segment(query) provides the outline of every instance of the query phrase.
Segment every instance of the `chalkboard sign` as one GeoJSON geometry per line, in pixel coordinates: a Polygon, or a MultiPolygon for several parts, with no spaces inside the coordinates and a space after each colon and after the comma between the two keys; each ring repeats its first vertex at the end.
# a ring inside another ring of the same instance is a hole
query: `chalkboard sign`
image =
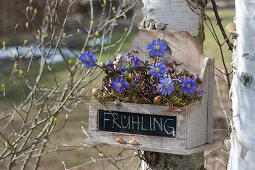
{"type": "Polygon", "coordinates": [[[143,135],[154,136],[165,137],[176,138],[176,116],[170,116],[154,115],[142,114],[123,112],[115,111],[99,110],[99,131],[117,132],[122,133],[136,134],[143,135]]]}

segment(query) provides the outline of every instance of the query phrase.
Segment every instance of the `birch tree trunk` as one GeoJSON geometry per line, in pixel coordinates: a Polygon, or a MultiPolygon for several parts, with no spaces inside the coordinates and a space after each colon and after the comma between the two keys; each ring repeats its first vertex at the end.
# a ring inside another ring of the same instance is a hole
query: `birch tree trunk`
{"type": "MultiPolygon", "coordinates": [[[[143,21],[140,24],[139,29],[164,29],[169,30],[186,31],[190,33],[194,38],[196,40],[197,44],[202,51],[204,36],[203,23],[200,16],[194,13],[189,6],[185,0],[142,0],[144,5],[142,9],[144,17],[143,21]]],[[[195,3],[203,10],[206,5],[206,0],[195,0],[194,5],[195,3]]],[[[190,0],[192,3],[194,0],[190,0]]]]}
{"type": "Polygon", "coordinates": [[[235,42],[235,48],[233,54],[233,63],[234,75],[232,83],[231,92],[232,99],[233,117],[233,125],[234,129],[231,135],[231,144],[230,157],[228,166],[228,170],[248,170],[255,169],[255,101],[255,83],[254,79],[255,73],[255,9],[255,0],[235,0],[236,12],[236,17],[235,21],[236,25],[236,29],[238,36],[235,42]]]}
{"type": "MultiPolygon", "coordinates": [[[[143,10],[144,18],[139,27],[141,29],[163,29],[170,30],[187,31],[193,36],[197,43],[202,52],[204,35],[203,28],[203,24],[201,20],[201,16],[194,13],[190,8],[185,0],[143,0],[144,7],[143,10]]],[[[202,152],[186,156],[170,154],[166,154],[153,152],[149,152],[145,151],[144,156],[145,161],[143,164],[143,169],[148,169],[148,164],[150,169],[162,169],[185,170],[204,170],[204,152],[202,152]]],[[[197,0],[193,2],[198,4],[203,10],[206,5],[203,0],[197,0]]]]}

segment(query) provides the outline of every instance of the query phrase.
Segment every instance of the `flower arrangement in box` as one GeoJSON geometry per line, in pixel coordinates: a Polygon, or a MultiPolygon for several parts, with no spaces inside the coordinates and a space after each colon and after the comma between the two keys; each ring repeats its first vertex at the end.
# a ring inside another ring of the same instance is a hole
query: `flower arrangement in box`
{"type": "Polygon", "coordinates": [[[159,38],[156,41],[154,40],[147,45],[148,53],[148,58],[153,59],[153,62],[147,61],[143,61],[135,56],[139,51],[133,51],[126,54],[128,61],[125,67],[119,68],[112,61],[107,64],[103,62],[96,64],[97,60],[94,53],[89,51],[80,54],[80,59],[86,68],[98,67],[102,69],[106,74],[102,81],[102,88],[98,89],[94,88],[92,92],[93,95],[99,102],[110,101],[145,104],[153,104],[169,106],[178,106],[183,107],[197,100],[200,100],[205,93],[204,91],[198,89],[199,85],[201,82],[199,75],[193,75],[187,70],[183,69],[179,69],[179,66],[183,63],[179,63],[171,59],[168,62],[164,57],[167,50],[167,44],[159,38]]]}

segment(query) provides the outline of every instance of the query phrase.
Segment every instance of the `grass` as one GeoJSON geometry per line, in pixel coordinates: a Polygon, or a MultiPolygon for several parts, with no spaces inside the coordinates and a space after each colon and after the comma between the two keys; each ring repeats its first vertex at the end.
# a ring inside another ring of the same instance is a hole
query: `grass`
{"type": "MultiPolygon", "coordinates": [[[[69,116],[69,118],[65,128],[61,131],[52,135],[49,140],[54,143],[58,144],[79,145],[86,136],[82,132],[81,126],[84,126],[87,130],[88,124],[88,106],[84,104],[80,104],[69,116]]],[[[75,166],[91,161],[93,159],[90,157],[96,158],[100,158],[97,151],[92,148],[88,148],[83,150],[76,150],[68,152],[57,152],[49,154],[42,158],[41,169],[63,169],[63,165],[60,161],[65,161],[67,168],[75,166]]],[[[216,66],[221,69],[223,68],[219,49],[215,41],[209,31],[205,25],[205,33],[206,39],[204,43],[204,54],[208,56],[216,58],[216,66]]],[[[7,95],[14,96],[10,98],[15,100],[17,93],[17,88],[24,87],[24,82],[16,82],[16,86],[9,86],[10,70],[1,70],[1,72],[3,79],[6,83],[7,91],[7,95]]],[[[219,13],[223,19],[223,23],[224,27],[233,20],[234,10],[220,10],[219,13]]],[[[60,79],[64,79],[66,72],[64,69],[63,63],[59,63],[54,65],[57,76],[60,79]]],[[[214,15],[212,11],[207,11],[207,13],[210,17],[216,29],[216,33],[219,35],[221,42],[223,42],[223,38],[217,25],[214,15]]],[[[107,155],[113,155],[120,150],[117,148],[102,147],[103,153],[107,155]]],[[[229,68],[230,68],[231,56],[231,52],[228,50],[226,45],[224,45],[223,50],[224,50],[225,58],[229,68]]],[[[46,87],[52,83],[52,80],[48,77],[49,72],[46,71],[42,79],[42,85],[46,87]]],[[[81,167],[80,169],[95,169],[102,165],[102,161],[91,164],[89,164],[85,167],[81,167]]],[[[133,31],[131,35],[127,40],[122,49],[122,51],[126,49],[129,45],[134,36],[137,31],[133,31]]],[[[65,118],[65,114],[63,111],[58,118],[57,124],[61,124],[61,123],[65,118]]],[[[32,70],[31,74],[35,76],[38,70],[38,65],[34,64],[31,69],[32,70]]],[[[91,84],[91,87],[99,86],[100,82],[100,78],[91,84]]],[[[132,169],[137,166],[139,161],[136,159],[129,169],[132,169]]],[[[5,111],[7,108],[0,99],[0,108],[5,111]]],[[[107,56],[103,54],[103,61],[107,61],[107,56]]],[[[113,166],[107,166],[106,169],[113,169],[113,166]]],[[[129,156],[132,153],[127,151],[129,156]]],[[[107,160],[103,162],[107,165],[107,160]]],[[[116,34],[116,39],[118,36],[116,34]]]]}

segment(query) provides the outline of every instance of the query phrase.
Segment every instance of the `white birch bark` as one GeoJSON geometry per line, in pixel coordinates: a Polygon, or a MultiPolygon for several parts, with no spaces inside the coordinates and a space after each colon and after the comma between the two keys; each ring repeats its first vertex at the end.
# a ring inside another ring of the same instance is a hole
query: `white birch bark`
{"type": "Polygon", "coordinates": [[[255,76],[255,0],[235,0],[236,10],[236,17],[235,22],[238,36],[235,42],[236,47],[233,53],[233,63],[234,75],[232,83],[231,92],[232,97],[233,119],[233,123],[234,129],[231,135],[231,144],[230,157],[228,166],[228,170],[255,170],[255,80],[254,82],[255,76]]]}
{"type": "Polygon", "coordinates": [[[156,29],[162,29],[162,25],[165,25],[166,29],[170,30],[185,31],[189,32],[192,36],[197,36],[199,33],[199,29],[201,22],[201,17],[193,12],[190,8],[185,0],[143,0],[144,7],[142,9],[144,17],[144,22],[145,22],[147,22],[147,27],[145,23],[144,27],[139,27],[142,29],[153,29],[154,24],[150,25],[151,23],[155,22],[156,29]],[[156,27],[159,26],[159,28],[156,27]]]}
{"type": "MultiPolygon", "coordinates": [[[[161,29],[182,31],[186,31],[192,35],[195,39],[200,49],[202,50],[203,38],[203,28],[202,24],[201,17],[193,12],[190,8],[185,0],[143,0],[144,7],[143,10],[144,18],[139,27],[141,29],[161,29]]],[[[204,169],[204,156],[203,152],[194,154],[187,156],[176,155],[170,154],[166,154],[151,152],[145,152],[145,161],[150,165],[152,169],[172,169],[176,170],[191,169],[204,169]]],[[[142,169],[150,169],[144,161],[142,164],[142,169]]],[[[203,4],[203,0],[194,1],[204,7],[207,4],[203,4]]]]}

